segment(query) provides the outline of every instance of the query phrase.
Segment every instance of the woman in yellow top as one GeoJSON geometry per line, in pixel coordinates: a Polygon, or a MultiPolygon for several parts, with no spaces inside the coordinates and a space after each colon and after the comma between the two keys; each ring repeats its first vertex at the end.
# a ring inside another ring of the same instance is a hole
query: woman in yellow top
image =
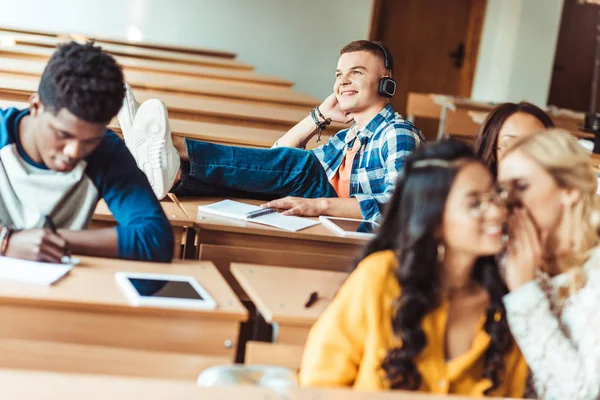
{"type": "Polygon", "coordinates": [[[499,273],[495,257],[502,249],[502,229],[507,213],[500,204],[492,176],[465,143],[446,141],[422,149],[407,159],[403,176],[398,183],[377,236],[367,247],[363,258],[311,331],[306,344],[300,375],[301,384],[308,386],[349,386],[363,390],[400,389],[479,396],[486,395],[519,397],[523,394],[527,373],[527,367],[509,331],[502,299],[508,291],[499,273]]]}

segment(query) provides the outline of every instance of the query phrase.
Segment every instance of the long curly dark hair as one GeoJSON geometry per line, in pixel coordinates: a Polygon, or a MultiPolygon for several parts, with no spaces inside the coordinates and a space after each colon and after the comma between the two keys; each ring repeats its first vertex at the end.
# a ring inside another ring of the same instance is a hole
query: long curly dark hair
{"type": "MultiPolygon", "coordinates": [[[[406,159],[403,176],[399,180],[394,193],[386,209],[382,223],[377,235],[366,247],[361,259],[375,252],[393,249],[398,255],[397,281],[402,289],[401,294],[395,303],[396,308],[392,322],[394,334],[401,339],[402,345],[389,351],[381,365],[393,389],[416,390],[421,386],[422,379],[414,360],[426,346],[427,340],[421,324],[424,317],[441,304],[441,284],[437,258],[438,241],[433,234],[441,224],[447,197],[461,164],[454,163],[452,167],[446,167],[433,163],[415,168],[415,163],[422,160],[469,161],[480,162],[469,145],[457,141],[447,140],[421,149],[406,159]]],[[[489,292],[490,303],[486,313],[487,318],[484,328],[492,339],[485,355],[483,377],[491,380],[494,385],[485,393],[488,394],[500,384],[504,371],[504,356],[511,348],[513,344],[502,299],[508,290],[502,279],[494,256],[478,258],[473,270],[473,279],[489,292]]]]}

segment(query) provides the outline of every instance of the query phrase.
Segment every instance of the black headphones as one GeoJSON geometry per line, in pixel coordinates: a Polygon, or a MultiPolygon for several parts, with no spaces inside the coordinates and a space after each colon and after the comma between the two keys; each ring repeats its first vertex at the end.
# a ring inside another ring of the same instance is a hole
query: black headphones
{"type": "MultiPolygon", "coordinates": [[[[390,98],[395,95],[397,85],[393,78],[389,77],[384,77],[379,80],[378,90],[378,94],[383,97],[390,98]]],[[[373,42],[376,45],[380,47],[383,53],[384,57],[384,66],[389,72],[393,71],[393,59],[389,51],[386,46],[381,43],[373,42]]]]}

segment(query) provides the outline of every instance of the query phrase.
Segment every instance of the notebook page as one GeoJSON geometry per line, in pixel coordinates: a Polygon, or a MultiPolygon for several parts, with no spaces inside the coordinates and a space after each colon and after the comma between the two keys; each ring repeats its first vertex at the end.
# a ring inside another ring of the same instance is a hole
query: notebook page
{"type": "Polygon", "coordinates": [[[68,273],[74,267],[70,264],[58,264],[37,262],[21,260],[7,257],[0,257],[0,280],[4,280],[21,283],[37,285],[48,286],[54,283],[68,273]]]}
{"type": "Polygon", "coordinates": [[[262,209],[260,207],[230,200],[225,200],[205,206],[198,206],[199,211],[236,219],[257,223],[270,226],[289,231],[298,231],[320,223],[309,219],[291,216],[284,216],[278,213],[273,213],[250,219],[246,218],[246,213],[262,209]]]}
{"type": "Polygon", "coordinates": [[[250,221],[266,225],[271,226],[290,231],[298,231],[319,224],[320,222],[304,218],[292,216],[284,216],[278,213],[272,213],[259,217],[249,220],[250,221]]]}
{"type": "Polygon", "coordinates": [[[236,219],[246,220],[246,214],[253,211],[260,210],[260,207],[235,201],[229,200],[224,200],[219,202],[208,205],[198,207],[198,210],[204,212],[236,219]]]}

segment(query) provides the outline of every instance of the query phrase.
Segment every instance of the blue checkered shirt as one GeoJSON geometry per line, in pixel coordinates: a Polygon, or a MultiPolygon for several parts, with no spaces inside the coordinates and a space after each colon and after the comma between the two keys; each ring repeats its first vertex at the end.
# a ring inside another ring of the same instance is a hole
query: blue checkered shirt
{"type": "Polygon", "coordinates": [[[336,174],[344,158],[345,151],[352,148],[356,139],[362,144],[353,162],[350,180],[350,197],[356,198],[359,202],[363,218],[369,220],[380,220],[383,207],[390,199],[406,157],[418,147],[425,144],[425,139],[420,130],[394,110],[390,103],[378,113],[365,128],[357,132],[356,126],[340,131],[326,144],[312,150],[319,160],[325,170],[330,181],[336,174]]]}

